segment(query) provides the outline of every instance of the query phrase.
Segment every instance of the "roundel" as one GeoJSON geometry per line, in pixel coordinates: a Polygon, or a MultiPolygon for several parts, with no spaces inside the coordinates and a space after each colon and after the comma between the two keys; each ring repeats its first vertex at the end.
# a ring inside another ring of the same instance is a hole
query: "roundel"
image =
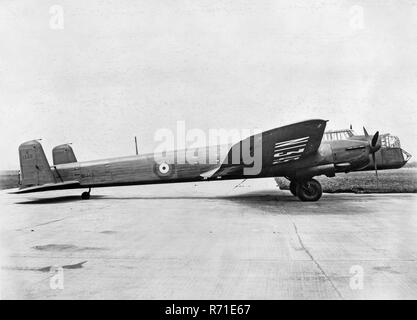
{"type": "Polygon", "coordinates": [[[158,169],[159,173],[163,175],[167,175],[168,174],[170,170],[170,165],[165,162],[159,164],[158,169]]]}
{"type": "Polygon", "coordinates": [[[154,170],[157,175],[161,177],[168,177],[172,175],[173,173],[173,165],[171,165],[166,162],[162,162],[160,163],[156,163],[154,169],[156,170],[154,170]]]}

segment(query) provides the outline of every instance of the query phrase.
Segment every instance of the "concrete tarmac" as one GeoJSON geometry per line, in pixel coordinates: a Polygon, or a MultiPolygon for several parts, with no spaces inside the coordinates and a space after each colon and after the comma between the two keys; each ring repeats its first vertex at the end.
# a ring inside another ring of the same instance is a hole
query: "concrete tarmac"
{"type": "Polygon", "coordinates": [[[1,270],[0,285],[1,299],[313,299],[417,299],[417,194],[324,194],[319,202],[303,203],[286,191],[279,191],[273,179],[259,179],[250,181],[233,181],[93,189],[91,200],[80,200],[81,190],[56,191],[36,194],[14,195],[5,190],[0,193],[1,247],[1,270]]]}

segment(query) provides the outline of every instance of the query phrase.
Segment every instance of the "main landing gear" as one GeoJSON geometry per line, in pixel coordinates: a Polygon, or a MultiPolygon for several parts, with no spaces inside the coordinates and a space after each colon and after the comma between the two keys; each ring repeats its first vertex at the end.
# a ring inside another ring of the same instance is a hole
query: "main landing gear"
{"type": "Polygon", "coordinates": [[[90,199],[90,195],[91,189],[90,187],[88,192],[84,192],[81,194],[81,198],[82,200],[86,200],[90,199]]]}
{"type": "Polygon", "coordinates": [[[322,189],[321,185],[317,180],[313,179],[307,180],[290,180],[290,191],[293,195],[298,197],[302,201],[316,201],[320,199],[322,195],[322,189]]]}

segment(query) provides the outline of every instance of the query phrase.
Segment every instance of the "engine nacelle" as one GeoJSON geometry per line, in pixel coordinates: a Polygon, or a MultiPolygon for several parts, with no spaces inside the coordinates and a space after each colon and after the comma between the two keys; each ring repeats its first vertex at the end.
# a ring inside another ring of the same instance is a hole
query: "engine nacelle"
{"type": "Polygon", "coordinates": [[[334,164],[327,164],[323,165],[320,165],[316,166],[297,170],[296,174],[296,178],[306,178],[306,177],[310,178],[315,176],[324,175],[328,176],[329,177],[334,177],[336,172],[334,164]]]}

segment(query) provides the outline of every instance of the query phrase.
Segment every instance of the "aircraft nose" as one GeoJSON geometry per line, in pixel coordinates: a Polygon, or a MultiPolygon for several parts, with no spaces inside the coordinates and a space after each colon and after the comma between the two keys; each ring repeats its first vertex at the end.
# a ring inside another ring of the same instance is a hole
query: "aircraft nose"
{"type": "Polygon", "coordinates": [[[401,149],[403,155],[404,163],[404,164],[408,162],[412,156],[412,155],[403,149],[401,149]]]}

